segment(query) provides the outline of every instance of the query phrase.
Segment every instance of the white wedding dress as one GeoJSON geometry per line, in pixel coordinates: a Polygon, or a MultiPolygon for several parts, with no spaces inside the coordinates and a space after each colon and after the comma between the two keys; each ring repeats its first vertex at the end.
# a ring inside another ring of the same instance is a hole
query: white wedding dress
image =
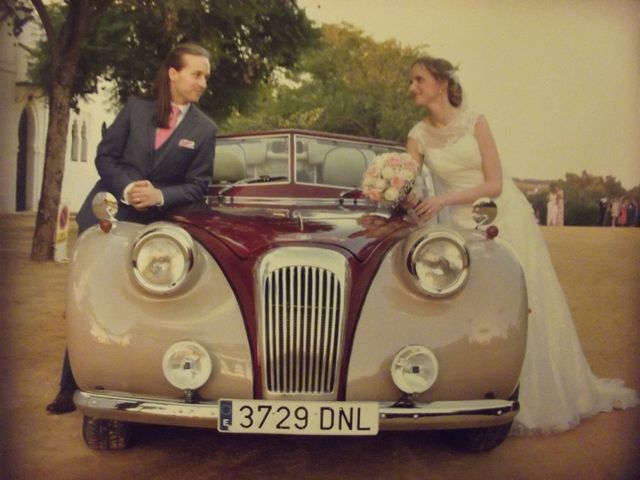
{"type": "MultiPolygon", "coordinates": [[[[553,268],[546,244],[529,203],[510,178],[504,175],[502,193],[497,199],[498,215],[494,224],[499,228],[500,236],[511,244],[519,257],[525,273],[530,309],[527,346],[520,382],[520,409],[510,433],[522,435],[558,432],[573,428],[584,418],[614,408],[627,408],[639,404],[637,391],[624,387],[622,380],[599,379],[594,376],[584,356],[563,291],[553,268]]],[[[415,124],[408,137],[414,138],[431,174],[436,194],[467,189],[484,182],[479,148],[474,135],[477,114],[464,107],[452,122],[439,129],[424,121],[415,124]]],[[[441,212],[440,222],[457,227],[474,229],[475,225],[471,217],[471,205],[445,207],[441,212]]]]}

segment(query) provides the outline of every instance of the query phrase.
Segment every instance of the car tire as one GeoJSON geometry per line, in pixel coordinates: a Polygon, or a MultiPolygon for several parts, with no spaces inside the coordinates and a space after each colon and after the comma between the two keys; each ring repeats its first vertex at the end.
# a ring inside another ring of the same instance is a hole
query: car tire
{"type": "Polygon", "coordinates": [[[456,449],[469,452],[487,452],[499,446],[507,437],[511,428],[512,422],[503,425],[492,427],[453,430],[443,431],[448,442],[456,449]]]}
{"type": "Polygon", "coordinates": [[[83,423],[83,437],[88,447],[97,450],[121,450],[129,447],[131,443],[132,433],[132,426],[128,423],[116,420],[98,419],[92,417],[84,416],[83,423]]]}

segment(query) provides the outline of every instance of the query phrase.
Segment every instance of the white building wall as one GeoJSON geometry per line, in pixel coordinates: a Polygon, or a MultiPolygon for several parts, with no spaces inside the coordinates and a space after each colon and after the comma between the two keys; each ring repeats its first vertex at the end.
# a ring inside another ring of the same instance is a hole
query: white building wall
{"type": "MultiPolygon", "coordinates": [[[[42,186],[46,134],[48,122],[48,104],[40,91],[28,85],[28,57],[26,51],[19,47],[18,42],[34,46],[41,31],[33,24],[16,40],[5,25],[0,26],[0,123],[3,127],[3,133],[0,137],[0,213],[16,212],[16,202],[18,135],[20,116],[26,110],[28,123],[27,158],[26,210],[37,211],[42,186]]],[[[65,167],[61,197],[73,213],[79,209],[85,197],[98,178],[94,162],[97,146],[101,139],[103,122],[108,126],[116,115],[110,108],[108,89],[100,88],[100,94],[93,95],[86,101],[79,101],[79,112],[71,111],[70,116],[65,167]],[[72,158],[72,126],[75,121],[78,126],[76,142],[78,154],[77,158],[72,158]],[[83,123],[86,133],[84,140],[82,134],[83,123]]]]}
{"type": "Polygon", "coordinates": [[[67,146],[65,170],[61,198],[68,203],[70,210],[75,212],[79,209],[87,195],[99,178],[94,162],[97,148],[102,136],[102,126],[103,122],[108,126],[113,120],[115,113],[111,111],[107,95],[92,95],[88,102],[80,101],[79,106],[79,113],[71,112],[70,120],[67,138],[67,146]],[[75,142],[76,142],[76,155],[72,156],[73,141],[73,129],[74,121],[77,126],[75,142]],[[86,133],[83,139],[83,124],[86,133]]]}
{"type": "Polygon", "coordinates": [[[18,144],[17,140],[19,116],[16,117],[15,93],[16,71],[16,56],[17,48],[15,39],[9,35],[10,29],[5,25],[0,23],[0,124],[4,130],[0,136],[0,213],[11,211],[15,208],[15,197],[16,159],[18,144]]]}

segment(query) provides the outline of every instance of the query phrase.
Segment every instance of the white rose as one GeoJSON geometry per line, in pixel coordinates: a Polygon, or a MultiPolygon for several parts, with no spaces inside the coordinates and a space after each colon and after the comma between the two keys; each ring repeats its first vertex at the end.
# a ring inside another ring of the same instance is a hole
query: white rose
{"type": "Polygon", "coordinates": [[[401,173],[402,177],[409,181],[413,180],[415,177],[415,173],[409,170],[402,170],[401,173]]]}
{"type": "Polygon", "coordinates": [[[386,162],[388,155],[389,154],[383,154],[375,157],[374,162],[374,164],[380,167],[382,167],[386,162]]]}
{"type": "Polygon", "coordinates": [[[382,191],[387,187],[388,183],[388,182],[382,179],[378,179],[375,181],[374,188],[380,191],[382,191]]]}
{"type": "Polygon", "coordinates": [[[394,176],[395,173],[393,168],[389,167],[386,167],[382,169],[381,176],[385,179],[389,179],[394,176]]]}
{"type": "Polygon", "coordinates": [[[363,182],[363,188],[371,188],[376,183],[377,179],[373,177],[366,177],[363,182]]]}
{"type": "Polygon", "coordinates": [[[399,190],[393,187],[390,187],[385,191],[384,196],[385,200],[392,202],[396,201],[399,197],[399,190]]]}

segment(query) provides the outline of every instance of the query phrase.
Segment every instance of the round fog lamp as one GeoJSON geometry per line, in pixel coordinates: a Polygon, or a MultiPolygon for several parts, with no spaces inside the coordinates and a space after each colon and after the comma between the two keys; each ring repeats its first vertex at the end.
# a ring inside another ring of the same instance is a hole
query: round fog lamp
{"type": "Polygon", "coordinates": [[[211,358],[203,346],[193,341],[183,341],[171,345],[164,354],[162,368],[166,379],[175,387],[182,390],[188,389],[194,390],[204,385],[211,375],[212,367],[211,358]]]}
{"type": "Polygon", "coordinates": [[[417,394],[422,393],[429,389],[434,383],[438,375],[438,363],[436,357],[428,348],[417,345],[411,345],[405,347],[398,352],[392,361],[391,370],[391,374],[394,384],[403,392],[409,394],[417,394]]]}

